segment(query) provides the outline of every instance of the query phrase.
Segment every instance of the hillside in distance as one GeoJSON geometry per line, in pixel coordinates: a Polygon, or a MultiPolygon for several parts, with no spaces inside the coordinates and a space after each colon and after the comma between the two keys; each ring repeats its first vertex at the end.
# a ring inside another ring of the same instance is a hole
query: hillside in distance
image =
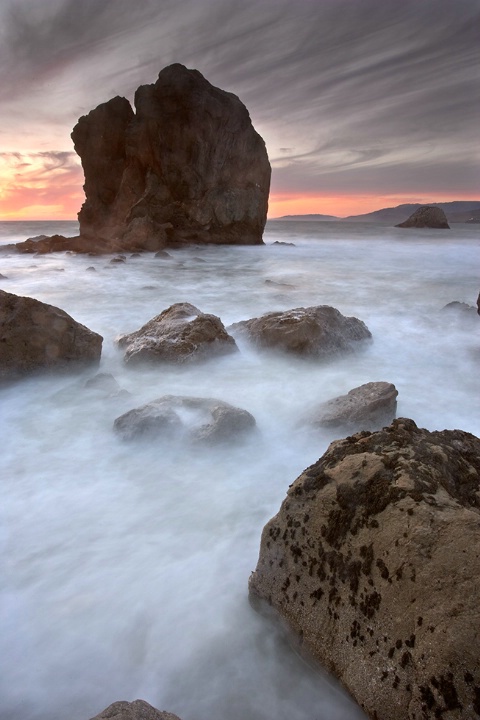
{"type": "Polygon", "coordinates": [[[271,219],[282,221],[328,221],[351,222],[365,222],[389,225],[396,225],[406,220],[415,210],[423,205],[428,205],[441,208],[445,213],[450,223],[480,223],[480,200],[476,201],[455,201],[443,203],[420,203],[402,204],[398,206],[380,209],[369,213],[345,217],[323,214],[287,215],[271,219]]]}

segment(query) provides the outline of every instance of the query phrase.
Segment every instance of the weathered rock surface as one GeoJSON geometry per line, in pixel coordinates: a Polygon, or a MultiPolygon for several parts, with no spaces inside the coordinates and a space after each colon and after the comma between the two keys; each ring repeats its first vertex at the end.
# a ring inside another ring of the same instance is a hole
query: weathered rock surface
{"type": "Polygon", "coordinates": [[[430,206],[421,206],[404,222],[400,223],[395,227],[406,228],[428,228],[449,229],[449,225],[445,213],[441,208],[430,206]]]}
{"type": "Polygon", "coordinates": [[[158,710],[143,700],[136,700],[132,702],[119,701],[112,704],[90,720],[181,720],[178,716],[168,712],[158,710]]]}
{"type": "Polygon", "coordinates": [[[258,564],[249,584],[252,601],[265,600],[282,616],[308,652],[343,682],[371,718],[382,720],[472,719],[480,714],[480,439],[461,430],[432,432],[417,428],[413,421],[401,418],[377,433],[362,432],[331,444],[324,456],[292,484],[278,514],[264,527],[258,564]]]}
{"type": "Polygon", "coordinates": [[[256,427],[255,418],[248,412],[217,399],[166,395],[140,407],[132,410],[115,419],[114,428],[126,441],[141,438],[160,438],[173,439],[195,443],[211,444],[242,439],[256,427]]]}
{"type": "Polygon", "coordinates": [[[362,321],[354,317],[346,317],[333,307],[327,306],[314,306],[305,308],[297,308],[281,312],[270,312],[260,317],[235,323],[228,328],[234,335],[245,336],[257,346],[281,351],[305,357],[324,358],[350,352],[356,349],[360,342],[371,338],[371,333],[362,321]]]}
{"type": "Polygon", "coordinates": [[[334,398],[318,406],[308,419],[313,426],[337,429],[342,429],[349,432],[361,430],[376,430],[391,423],[396,413],[398,391],[393,384],[386,382],[369,382],[351,390],[345,395],[334,398]]]}
{"type": "Polygon", "coordinates": [[[126,349],[124,359],[127,364],[134,364],[140,362],[157,362],[190,363],[228,354],[238,350],[234,339],[229,335],[220,319],[214,315],[203,313],[196,307],[188,303],[176,303],[148,322],[137,331],[120,336],[116,341],[119,346],[126,349]]]}
{"type": "Polygon", "coordinates": [[[253,128],[247,109],[236,96],[213,86],[197,71],[175,64],[162,69],[155,84],[138,87],[135,96],[135,112],[125,98],[117,97],[99,106],[79,120],[72,133],[75,148],[81,159],[84,171],[86,200],[79,213],[80,235],[102,245],[105,251],[124,249],[143,249],[156,251],[167,245],[185,243],[261,244],[266,218],[271,170],[263,140],[253,128]]]}
{"type": "Polygon", "coordinates": [[[80,367],[93,363],[99,363],[103,338],[76,321],[64,311],[56,307],[31,298],[0,291],[0,379],[11,379],[40,370],[80,367]]]}

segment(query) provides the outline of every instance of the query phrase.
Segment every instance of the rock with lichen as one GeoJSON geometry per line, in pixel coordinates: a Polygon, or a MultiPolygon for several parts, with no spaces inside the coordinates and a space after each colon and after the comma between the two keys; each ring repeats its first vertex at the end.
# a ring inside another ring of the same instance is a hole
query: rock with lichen
{"type": "Polygon", "coordinates": [[[278,514],[264,528],[257,568],[249,580],[251,602],[270,605],[288,625],[303,650],[337,676],[369,715],[374,720],[428,720],[434,717],[465,720],[480,716],[480,584],[480,438],[459,430],[432,432],[418,428],[412,420],[401,418],[380,431],[360,433],[332,443],[321,459],[302,473],[290,488],[278,514]]]}

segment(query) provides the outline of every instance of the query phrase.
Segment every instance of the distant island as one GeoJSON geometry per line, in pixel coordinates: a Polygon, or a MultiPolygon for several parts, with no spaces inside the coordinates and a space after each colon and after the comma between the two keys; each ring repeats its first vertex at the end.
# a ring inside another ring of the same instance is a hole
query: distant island
{"type": "MultiPolygon", "coordinates": [[[[350,216],[344,218],[332,215],[322,214],[287,215],[273,219],[280,221],[327,221],[350,222],[365,222],[392,225],[398,224],[406,220],[417,208],[421,207],[421,203],[414,204],[402,204],[396,207],[384,208],[365,214],[350,216]]],[[[450,223],[480,223],[480,200],[476,201],[456,201],[444,203],[428,203],[429,206],[440,208],[444,211],[450,223]]]]}

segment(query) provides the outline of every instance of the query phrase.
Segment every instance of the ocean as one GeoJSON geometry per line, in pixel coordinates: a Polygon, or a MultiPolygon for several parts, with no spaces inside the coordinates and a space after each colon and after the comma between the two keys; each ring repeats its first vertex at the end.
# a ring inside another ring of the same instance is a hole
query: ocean
{"type": "MultiPolygon", "coordinates": [[[[0,389],[2,450],[1,455],[0,718],[7,720],[87,720],[114,701],[140,698],[189,720],[358,720],[365,715],[329,675],[315,671],[295,653],[281,629],[249,607],[247,581],[256,564],[263,525],[275,514],[295,478],[323,454],[336,433],[307,430],[301,420],[315,405],[372,380],[394,382],[398,391],[398,414],[430,430],[461,429],[480,436],[480,317],[473,311],[447,311],[443,306],[455,301],[474,306],[480,287],[480,246],[477,226],[454,224],[451,230],[408,230],[356,223],[268,221],[263,247],[192,247],[170,251],[165,259],[146,254],[113,264],[108,256],[0,254],[0,289],[56,305],[105,338],[100,367],[73,374],[29,378],[0,389]],[[270,311],[315,305],[330,305],[367,323],[374,340],[358,354],[316,363],[262,352],[239,342],[240,352],[194,367],[131,368],[124,365],[114,337],[134,330],[175,302],[190,302],[203,311],[218,315],[226,325],[270,311]],[[124,444],[111,430],[116,416],[165,394],[215,397],[246,409],[255,416],[259,432],[244,446],[204,450],[148,442],[124,444]],[[126,392],[112,398],[84,385],[97,371],[111,373],[126,392]]],[[[76,234],[77,223],[4,223],[0,223],[0,245],[42,234],[76,234]]]]}

